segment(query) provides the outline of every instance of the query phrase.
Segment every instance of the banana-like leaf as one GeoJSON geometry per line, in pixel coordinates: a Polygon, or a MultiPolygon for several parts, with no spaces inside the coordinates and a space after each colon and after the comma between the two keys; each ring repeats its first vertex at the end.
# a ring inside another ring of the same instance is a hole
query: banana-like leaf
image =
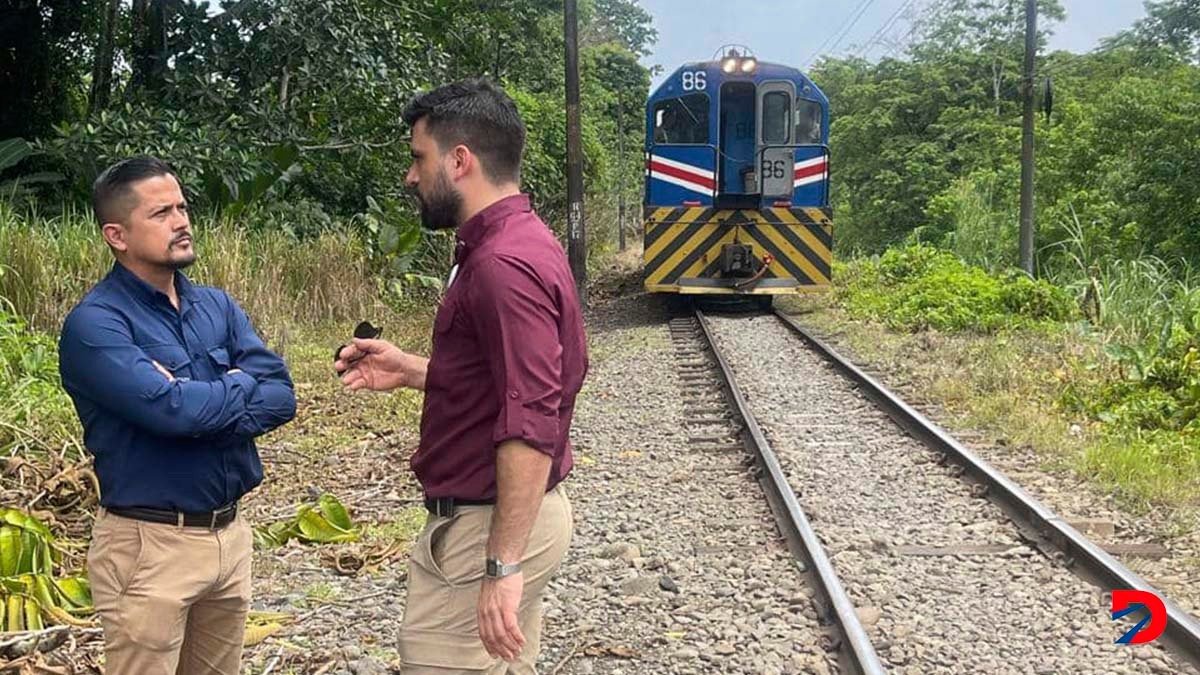
{"type": "Polygon", "coordinates": [[[18,138],[13,138],[0,141],[0,172],[14,166],[32,153],[32,148],[24,139],[18,138]]]}
{"type": "Polygon", "coordinates": [[[318,508],[326,520],[332,525],[344,531],[348,532],[353,530],[354,526],[346,509],[342,503],[334,496],[330,494],[323,494],[318,501],[318,508]]]}
{"type": "Polygon", "coordinates": [[[357,541],[361,533],[354,525],[345,507],[333,495],[325,494],[318,499],[316,504],[304,504],[298,507],[296,518],[255,529],[256,546],[267,549],[279,546],[294,538],[311,543],[333,543],[357,541]]]}
{"type": "Polygon", "coordinates": [[[21,631],[25,630],[24,597],[18,594],[10,594],[6,599],[6,622],[3,627],[4,631],[9,632],[21,631]]]}
{"type": "Polygon", "coordinates": [[[331,523],[315,510],[305,509],[298,515],[298,525],[303,538],[309,541],[319,543],[333,543],[354,541],[358,539],[358,531],[347,531],[331,523]]]}
{"type": "Polygon", "coordinates": [[[0,630],[37,630],[48,624],[91,625],[79,617],[93,613],[90,589],[84,577],[70,577],[60,580],[53,578],[54,567],[59,555],[49,528],[35,518],[17,509],[0,508],[0,603],[4,608],[0,630]]]}
{"type": "Polygon", "coordinates": [[[295,618],[292,614],[279,612],[253,611],[248,613],[244,637],[244,646],[252,646],[261,642],[282,629],[284,625],[292,622],[295,618]]]}
{"type": "Polygon", "coordinates": [[[69,611],[87,613],[93,609],[93,601],[89,585],[85,577],[70,577],[54,581],[60,598],[66,601],[61,603],[65,609],[69,611]]]}
{"type": "Polygon", "coordinates": [[[33,631],[44,629],[44,623],[42,619],[41,607],[35,598],[29,597],[24,597],[25,629],[33,631]]]}
{"type": "Polygon", "coordinates": [[[278,623],[270,623],[259,625],[248,625],[245,630],[244,637],[244,646],[249,647],[258,644],[281,630],[284,627],[278,623]]]}
{"type": "Polygon", "coordinates": [[[15,526],[9,525],[0,525],[0,577],[8,577],[18,573],[21,551],[21,535],[22,531],[15,526]]]}

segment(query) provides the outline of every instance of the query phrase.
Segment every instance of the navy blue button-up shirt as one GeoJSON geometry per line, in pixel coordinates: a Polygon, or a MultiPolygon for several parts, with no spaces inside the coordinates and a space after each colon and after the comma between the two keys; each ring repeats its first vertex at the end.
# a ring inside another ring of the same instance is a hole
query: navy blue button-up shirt
{"type": "Polygon", "coordinates": [[[254,331],[246,314],[224,291],[191,284],[181,272],[174,277],[180,305],[177,311],[166,295],[152,288],[119,263],[67,316],[60,338],[60,368],[63,384],[74,403],[83,426],[85,444],[95,457],[95,470],[101,486],[101,504],[109,508],[144,507],[192,512],[210,511],[240,498],[262,482],[262,467],[253,439],[289,421],[295,414],[294,389],[283,360],[267,349],[254,331]],[[175,375],[171,382],[153,366],[155,361],[175,375]]]}

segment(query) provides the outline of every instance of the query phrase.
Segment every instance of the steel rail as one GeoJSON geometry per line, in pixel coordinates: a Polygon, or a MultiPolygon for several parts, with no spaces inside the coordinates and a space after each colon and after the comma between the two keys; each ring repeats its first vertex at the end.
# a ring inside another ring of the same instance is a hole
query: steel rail
{"type": "Polygon", "coordinates": [[[854,606],[789,484],[779,461],[753,415],[746,400],[734,378],[732,369],[715,342],[709,322],[700,310],[695,310],[695,316],[717,363],[734,404],[745,425],[748,441],[763,471],[761,477],[778,524],[794,554],[803,558],[816,581],[816,589],[823,597],[824,607],[840,631],[839,654],[843,670],[870,675],[886,673],[856,613],[854,606]]]}
{"type": "Polygon", "coordinates": [[[1167,624],[1162,640],[1175,653],[1200,669],[1200,622],[1081,533],[1023,489],[927,418],[888,390],[879,382],[855,366],[789,316],[776,309],[776,317],[846,376],[896,423],[927,446],[946,455],[986,488],[988,494],[1014,521],[1060,551],[1064,563],[1071,567],[1082,565],[1081,575],[1104,590],[1127,589],[1148,591],[1163,600],[1168,616],[1167,624]]]}

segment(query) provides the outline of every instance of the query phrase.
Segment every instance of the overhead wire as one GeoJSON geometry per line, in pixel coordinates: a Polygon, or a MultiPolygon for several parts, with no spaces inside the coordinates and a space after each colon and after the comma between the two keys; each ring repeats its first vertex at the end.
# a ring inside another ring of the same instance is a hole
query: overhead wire
{"type": "Polygon", "coordinates": [[[807,69],[825,50],[834,40],[836,35],[840,34],[844,28],[852,22],[854,16],[875,0],[860,0],[860,2],[847,16],[840,26],[835,30],[829,33],[819,47],[811,53],[807,59],[805,59],[803,68],[807,69]]]}

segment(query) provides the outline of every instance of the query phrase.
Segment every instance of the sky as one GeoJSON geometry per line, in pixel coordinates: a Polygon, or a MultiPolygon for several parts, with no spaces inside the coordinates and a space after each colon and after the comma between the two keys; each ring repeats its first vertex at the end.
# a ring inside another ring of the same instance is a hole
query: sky
{"type": "MultiPolygon", "coordinates": [[[[722,45],[734,43],[747,45],[760,59],[803,68],[827,39],[834,36],[823,52],[837,55],[860,54],[864,45],[872,45],[864,52],[867,58],[876,59],[885,55],[908,34],[911,26],[904,16],[914,8],[923,8],[936,0],[640,0],[640,4],[652,14],[660,38],[652,55],[642,60],[646,66],[661,65],[664,71],[654,81],[655,85],[686,61],[710,60],[722,45]],[[875,40],[875,35],[894,15],[897,21],[883,33],[885,40],[875,40]],[[857,22],[848,23],[863,1],[868,3],[857,22]],[[838,44],[836,32],[845,28],[845,36],[838,44]],[[896,11],[906,7],[905,11],[897,16],[896,11]]],[[[1056,24],[1050,44],[1051,49],[1084,52],[1098,46],[1100,39],[1118,33],[1146,14],[1141,0],[1061,0],[1067,14],[1066,21],[1056,24]]]]}

